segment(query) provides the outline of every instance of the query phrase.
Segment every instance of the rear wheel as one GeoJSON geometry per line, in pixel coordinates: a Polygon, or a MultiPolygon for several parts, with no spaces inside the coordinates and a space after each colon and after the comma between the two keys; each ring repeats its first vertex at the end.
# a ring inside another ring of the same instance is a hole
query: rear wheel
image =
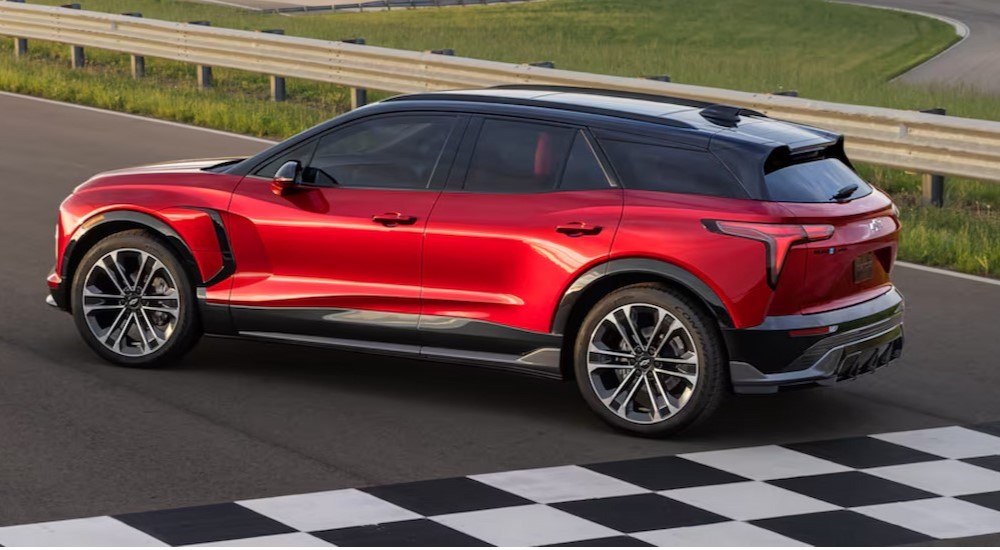
{"type": "Polygon", "coordinates": [[[575,345],[575,369],[577,384],[588,405],[606,422],[617,428],[645,436],[664,436],[674,433],[711,414],[725,394],[724,355],[721,338],[710,317],[684,296],[659,286],[646,284],[626,287],[611,293],[594,306],[582,323],[575,345]]]}
{"type": "Polygon", "coordinates": [[[100,356],[120,366],[150,368],[168,364],[190,350],[200,336],[193,286],[175,254],[145,230],[132,230],[110,236],[100,241],[86,253],[76,271],[72,289],[74,320],[84,341],[100,356]]]}

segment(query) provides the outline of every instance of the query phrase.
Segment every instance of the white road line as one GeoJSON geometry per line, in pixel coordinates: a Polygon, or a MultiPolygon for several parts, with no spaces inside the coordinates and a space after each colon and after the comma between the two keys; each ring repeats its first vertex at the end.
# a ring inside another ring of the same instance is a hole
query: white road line
{"type": "Polygon", "coordinates": [[[829,0],[833,3],[838,3],[912,14],[921,16],[937,20],[953,26],[957,35],[960,39],[932,57],[896,76],[891,79],[890,82],[895,81],[899,79],[920,67],[925,65],[935,60],[949,52],[960,45],[971,36],[971,30],[966,24],[956,19],[938,14],[896,7],[876,5],[864,3],[863,0],[829,0]]]}
{"type": "Polygon", "coordinates": [[[247,4],[243,4],[234,2],[229,2],[221,0],[198,0],[199,2],[218,5],[243,9],[253,11],[264,11],[259,7],[255,7],[247,4]]]}
{"type": "Polygon", "coordinates": [[[993,285],[1000,286],[1000,280],[979,276],[957,272],[949,270],[905,262],[897,261],[894,265],[921,271],[947,276],[993,285]]]}
{"type": "MultiPolygon", "coordinates": [[[[913,14],[938,20],[954,27],[956,34],[964,40],[972,34],[969,28],[965,23],[953,18],[937,14],[915,10],[890,6],[885,6],[865,3],[863,0],[831,0],[832,3],[837,3],[854,5],[897,12],[913,14]]],[[[962,41],[958,41],[948,49],[957,45],[962,41]]]]}
{"type": "Polygon", "coordinates": [[[247,140],[270,145],[277,143],[271,140],[229,132],[175,122],[162,120],[143,116],[80,105],[8,92],[0,91],[0,96],[33,101],[89,111],[109,115],[123,117],[146,122],[166,125],[205,132],[227,137],[247,140]]]}

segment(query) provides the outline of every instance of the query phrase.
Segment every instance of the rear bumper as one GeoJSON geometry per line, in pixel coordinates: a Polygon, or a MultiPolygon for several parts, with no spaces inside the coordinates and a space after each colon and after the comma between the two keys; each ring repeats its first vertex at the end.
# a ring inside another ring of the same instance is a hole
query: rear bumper
{"type": "Polygon", "coordinates": [[[856,305],[824,313],[770,317],[754,328],[726,330],[724,334],[730,357],[730,372],[734,391],[738,393],[772,393],[781,389],[812,385],[827,385],[857,377],[887,365],[901,355],[903,343],[903,314],[904,304],[902,296],[894,287],[878,297],[856,305]],[[791,336],[790,331],[821,328],[831,326],[831,333],[821,336],[791,336]]]}

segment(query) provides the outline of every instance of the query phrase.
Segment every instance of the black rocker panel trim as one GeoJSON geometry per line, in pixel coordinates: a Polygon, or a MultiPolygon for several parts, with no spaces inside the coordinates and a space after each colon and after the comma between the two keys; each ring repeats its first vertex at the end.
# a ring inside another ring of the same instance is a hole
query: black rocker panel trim
{"type": "Polygon", "coordinates": [[[339,308],[263,307],[253,307],[232,305],[230,309],[235,326],[239,333],[268,333],[342,339],[358,341],[392,343],[402,345],[420,345],[417,333],[417,315],[339,308]]]}
{"type": "Polygon", "coordinates": [[[607,261],[588,270],[575,279],[563,294],[553,319],[552,332],[556,334],[563,334],[569,322],[573,308],[581,296],[594,284],[610,276],[626,274],[649,274],[658,276],[678,284],[694,294],[709,308],[723,327],[733,327],[732,320],[721,298],[705,283],[695,275],[675,265],[664,261],[646,258],[625,258],[607,261]]]}
{"type": "Polygon", "coordinates": [[[259,307],[234,306],[230,308],[237,335],[253,339],[284,342],[400,356],[418,356],[423,358],[498,368],[549,377],[559,378],[559,351],[562,343],[559,335],[533,332],[483,321],[450,317],[332,308],[259,307]]]}
{"type": "Polygon", "coordinates": [[[422,345],[432,347],[479,351],[490,353],[521,355],[543,348],[559,348],[563,342],[560,335],[530,331],[499,324],[478,320],[445,316],[420,315],[418,328],[422,345]]]}

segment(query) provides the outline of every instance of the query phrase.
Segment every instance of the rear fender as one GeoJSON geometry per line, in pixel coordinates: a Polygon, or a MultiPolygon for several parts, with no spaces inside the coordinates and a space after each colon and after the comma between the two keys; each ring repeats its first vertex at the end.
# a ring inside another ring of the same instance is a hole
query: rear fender
{"type": "Polygon", "coordinates": [[[676,265],[659,260],[644,258],[622,258],[608,261],[592,268],[577,277],[564,293],[553,318],[552,333],[564,334],[573,314],[574,307],[587,290],[606,278],[627,274],[639,274],[665,280],[678,285],[700,300],[724,328],[733,327],[733,322],[725,303],[721,297],[707,284],[695,275],[676,265]]]}

